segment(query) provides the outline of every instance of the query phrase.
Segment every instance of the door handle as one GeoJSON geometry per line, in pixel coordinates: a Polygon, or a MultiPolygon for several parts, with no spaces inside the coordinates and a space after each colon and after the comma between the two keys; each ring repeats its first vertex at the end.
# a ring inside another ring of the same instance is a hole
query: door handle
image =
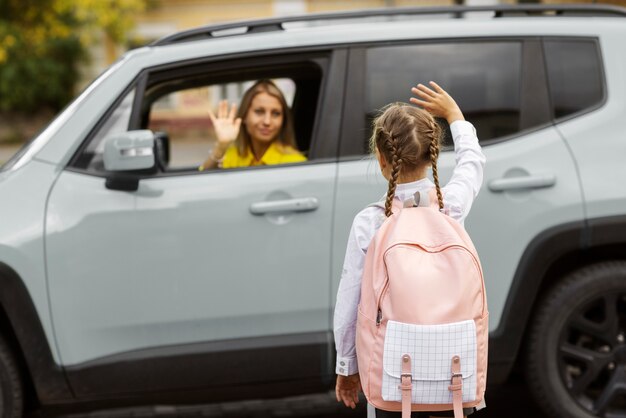
{"type": "Polygon", "coordinates": [[[552,187],[556,182],[556,176],[549,174],[547,175],[531,175],[518,177],[502,178],[490,181],[488,186],[491,191],[496,192],[512,190],[517,190],[541,188],[552,187]]]}
{"type": "Polygon", "coordinates": [[[262,215],[270,213],[285,212],[304,212],[316,210],[319,206],[319,202],[317,198],[313,197],[306,197],[304,198],[259,202],[253,203],[250,207],[250,212],[255,215],[262,215]]]}

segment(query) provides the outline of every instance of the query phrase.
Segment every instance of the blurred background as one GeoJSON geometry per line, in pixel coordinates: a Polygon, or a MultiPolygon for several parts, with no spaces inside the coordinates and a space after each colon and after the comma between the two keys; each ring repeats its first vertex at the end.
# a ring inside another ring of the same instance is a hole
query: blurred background
{"type": "MultiPolygon", "coordinates": [[[[129,49],[140,47],[164,36],[185,29],[228,21],[288,15],[386,7],[512,4],[521,3],[601,3],[626,6],[626,0],[577,1],[573,0],[439,0],[149,0],[0,0],[0,164],[5,161],[24,143],[35,135],[88,84],[129,49]]],[[[186,119],[204,118],[207,106],[214,101],[208,95],[190,91],[187,97],[175,98],[185,103],[186,119]]],[[[175,103],[162,103],[161,117],[166,121],[178,108],[175,103]]]]}

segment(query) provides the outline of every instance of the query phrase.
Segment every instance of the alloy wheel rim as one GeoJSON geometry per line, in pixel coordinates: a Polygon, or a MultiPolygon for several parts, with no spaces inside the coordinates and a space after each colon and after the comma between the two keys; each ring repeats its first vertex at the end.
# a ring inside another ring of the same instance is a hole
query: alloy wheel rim
{"type": "Polygon", "coordinates": [[[606,418],[626,416],[626,291],[618,292],[607,291],[573,308],[559,336],[558,349],[558,368],[563,385],[571,397],[585,410],[595,416],[606,418]]]}

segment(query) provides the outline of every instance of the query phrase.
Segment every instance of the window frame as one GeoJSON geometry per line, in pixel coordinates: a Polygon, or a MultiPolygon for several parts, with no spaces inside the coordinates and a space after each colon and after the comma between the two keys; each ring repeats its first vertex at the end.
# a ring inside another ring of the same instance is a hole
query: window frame
{"type": "MultiPolygon", "coordinates": [[[[536,125],[528,127],[521,126],[518,132],[481,142],[481,146],[490,146],[514,139],[527,134],[552,126],[554,122],[549,100],[548,83],[541,36],[504,36],[502,37],[475,37],[424,39],[360,43],[351,47],[348,62],[348,80],[346,86],[348,97],[345,104],[345,126],[342,132],[340,150],[340,161],[352,161],[361,159],[368,154],[356,154],[355,149],[359,148],[355,141],[355,137],[362,138],[356,133],[361,130],[363,115],[365,111],[365,83],[367,78],[366,71],[351,71],[352,68],[365,68],[368,48],[428,45],[450,43],[469,44],[507,42],[519,42],[521,46],[520,101],[520,126],[526,120],[539,120],[536,125]],[[530,91],[535,95],[535,100],[529,100],[530,91]],[[354,109],[363,109],[355,113],[354,109]],[[538,102],[542,106],[535,106],[538,102]]],[[[446,152],[453,151],[453,146],[444,146],[441,151],[446,152]]]]}
{"type": "MultiPolygon", "coordinates": [[[[191,60],[179,61],[144,68],[120,93],[89,131],[67,164],[66,170],[108,179],[114,173],[106,171],[97,171],[76,166],[87,147],[121,102],[131,90],[136,89],[128,130],[140,129],[144,96],[149,82],[156,81],[155,74],[176,74],[179,78],[192,69],[202,66],[207,73],[220,69],[224,71],[235,68],[245,68],[245,63],[252,63],[260,68],[257,73],[264,71],[271,72],[272,65],[289,64],[296,66],[314,58],[326,59],[326,68],[321,68],[321,77],[310,141],[309,158],[315,158],[302,163],[282,164],[278,166],[318,164],[337,161],[339,141],[332,139],[339,137],[339,133],[345,86],[345,76],[347,56],[347,48],[341,47],[320,46],[309,48],[287,48],[199,58],[191,60]]],[[[188,169],[176,169],[172,171],[162,172],[154,170],[123,172],[124,175],[139,179],[151,177],[174,176],[196,174],[210,174],[216,172],[224,172],[224,170],[210,170],[200,171],[188,169]]],[[[230,168],[227,172],[254,169],[267,169],[275,166],[230,168]]],[[[165,79],[175,77],[164,75],[165,79]]]]}

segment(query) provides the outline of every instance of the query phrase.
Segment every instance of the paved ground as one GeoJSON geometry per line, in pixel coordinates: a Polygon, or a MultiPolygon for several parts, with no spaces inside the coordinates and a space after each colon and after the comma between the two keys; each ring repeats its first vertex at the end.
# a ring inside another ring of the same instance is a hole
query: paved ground
{"type": "MultiPolygon", "coordinates": [[[[354,417],[366,418],[366,411],[363,400],[360,407],[353,411],[337,403],[334,399],[334,394],[329,392],[315,395],[288,398],[277,400],[261,401],[257,400],[209,405],[174,407],[166,405],[158,405],[147,407],[105,410],[83,414],[65,414],[56,418],[180,418],[202,417],[225,418],[278,418],[282,417],[305,418],[339,417],[344,418],[354,417]]],[[[472,418],[546,418],[530,398],[522,380],[518,377],[506,385],[489,389],[487,399],[488,408],[475,414],[472,418]]],[[[34,414],[31,418],[48,418],[48,415],[34,414]]]]}

